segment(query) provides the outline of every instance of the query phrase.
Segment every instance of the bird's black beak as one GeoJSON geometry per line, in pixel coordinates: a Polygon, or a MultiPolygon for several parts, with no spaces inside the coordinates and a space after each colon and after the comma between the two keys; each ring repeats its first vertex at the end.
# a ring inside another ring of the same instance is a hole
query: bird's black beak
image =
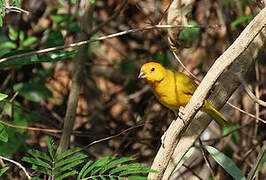
{"type": "Polygon", "coordinates": [[[147,74],[143,71],[140,71],[139,76],[138,74],[138,78],[141,78],[145,75],[147,74]]]}

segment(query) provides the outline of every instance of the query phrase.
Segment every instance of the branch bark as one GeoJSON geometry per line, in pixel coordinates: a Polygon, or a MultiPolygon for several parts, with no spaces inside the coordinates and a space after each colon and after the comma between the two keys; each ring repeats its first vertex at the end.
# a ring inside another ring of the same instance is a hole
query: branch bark
{"type": "MultiPolygon", "coordinates": [[[[68,100],[66,113],[64,121],[64,125],[62,135],[60,141],[60,145],[62,149],[62,153],[68,149],[70,141],[70,137],[72,133],[75,119],[76,115],[76,111],[80,94],[80,92],[84,78],[84,65],[86,61],[87,52],[88,46],[88,44],[86,44],[80,47],[79,46],[78,52],[76,56],[76,66],[71,86],[70,93],[68,100]]],[[[94,3],[90,4],[88,9],[86,13],[80,18],[81,22],[81,27],[82,29],[91,30],[92,22],[92,17],[94,9],[94,3]]],[[[78,36],[78,41],[83,41],[89,39],[88,35],[84,32],[80,32],[78,36]]]]}
{"type": "Polygon", "coordinates": [[[148,178],[153,179],[169,179],[177,164],[209,124],[211,120],[207,115],[200,112],[193,122],[192,119],[198,110],[196,107],[203,102],[211,88],[225,69],[226,69],[233,63],[228,72],[222,78],[219,85],[211,96],[209,101],[218,108],[221,108],[229,98],[236,88],[240,85],[237,73],[239,73],[243,76],[247,72],[248,68],[252,62],[253,58],[256,58],[258,54],[258,49],[262,48],[266,41],[266,33],[265,29],[266,19],[266,7],[260,11],[260,12],[249,24],[231,46],[218,58],[209,71],[199,86],[191,99],[185,108],[183,121],[179,118],[175,121],[173,121],[167,132],[165,139],[165,146],[160,148],[156,156],[151,168],[159,171],[159,173],[150,173],[148,178]],[[264,28],[263,32],[260,34],[258,33],[264,28]],[[255,41],[252,40],[256,37],[255,41]]]}

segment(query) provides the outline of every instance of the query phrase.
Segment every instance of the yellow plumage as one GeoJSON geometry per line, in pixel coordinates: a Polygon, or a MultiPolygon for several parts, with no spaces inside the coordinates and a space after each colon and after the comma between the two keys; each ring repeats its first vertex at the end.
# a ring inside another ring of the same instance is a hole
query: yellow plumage
{"type": "MultiPolygon", "coordinates": [[[[180,106],[185,107],[189,101],[197,87],[197,84],[188,76],[180,72],[174,72],[170,70],[164,68],[161,64],[153,62],[149,62],[142,65],[139,76],[139,78],[146,79],[150,86],[154,94],[157,98],[162,104],[170,109],[177,115],[179,110],[180,106]]],[[[205,100],[203,107],[200,110],[206,113],[212,117],[219,125],[224,126],[229,124],[225,117],[210,104],[205,100]]]]}

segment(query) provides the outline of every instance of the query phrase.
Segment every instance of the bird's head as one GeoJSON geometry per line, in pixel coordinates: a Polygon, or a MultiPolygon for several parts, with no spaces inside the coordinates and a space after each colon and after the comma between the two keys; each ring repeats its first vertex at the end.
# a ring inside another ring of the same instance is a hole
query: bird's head
{"type": "Polygon", "coordinates": [[[138,78],[146,79],[147,81],[152,82],[156,82],[160,81],[164,78],[166,74],[166,70],[161,64],[154,62],[150,62],[143,64],[140,71],[138,78]]]}

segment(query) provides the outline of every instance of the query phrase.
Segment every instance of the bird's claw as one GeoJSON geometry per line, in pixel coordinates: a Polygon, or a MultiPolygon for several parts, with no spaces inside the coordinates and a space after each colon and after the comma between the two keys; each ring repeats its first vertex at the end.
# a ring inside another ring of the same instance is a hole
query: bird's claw
{"type": "Polygon", "coordinates": [[[195,110],[197,110],[203,107],[205,103],[205,101],[204,101],[197,103],[195,107],[195,110]]]}

